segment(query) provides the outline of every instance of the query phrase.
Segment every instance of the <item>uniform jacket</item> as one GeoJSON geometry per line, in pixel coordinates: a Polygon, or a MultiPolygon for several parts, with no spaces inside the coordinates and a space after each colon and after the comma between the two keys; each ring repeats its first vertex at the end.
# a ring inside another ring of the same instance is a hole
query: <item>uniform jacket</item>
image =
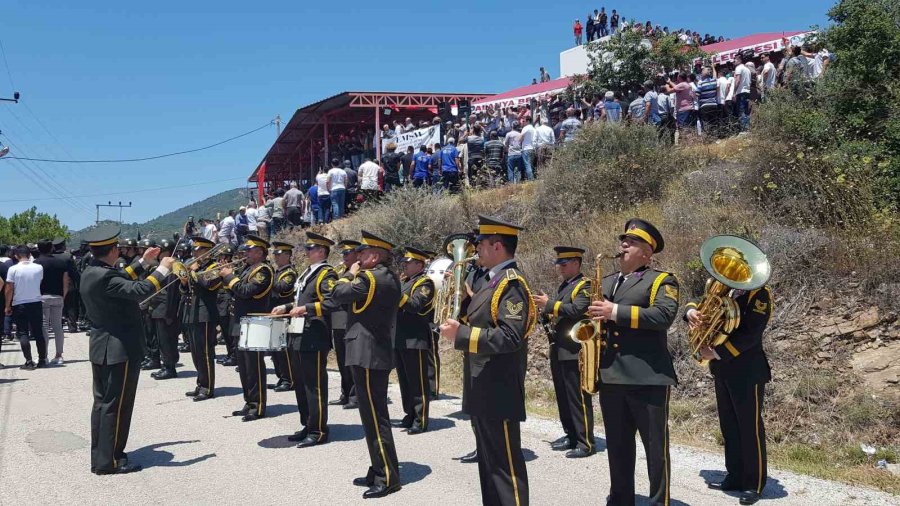
{"type": "Polygon", "coordinates": [[[396,349],[431,349],[431,323],[434,315],[435,287],[434,283],[424,271],[402,283],[401,288],[401,296],[397,318],[396,336],[394,345],[396,349]]]}
{"type": "Polygon", "coordinates": [[[330,327],[326,317],[339,305],[330,298],[338,278],[333,268],[329,265],[323,263],[318,265],[313,272],[304,271],[297,279],[297,292],[295,300],[285,305],[288,311],[299,304],[306,307],[307,314],[302,335],[289,334],[291,348],[301,352],[325,351],[331,348],[330,327]],[[300,285],[306,279],[305,285],[300,285]]]}
{"type": "Polygon", "coordinates": [[[367,369],[388,370],[393,369],[393,344],[396,328],[396,315],[401,297],[400,283],[396,274],[382,264],[370,269],[361,271],[354,277],[349,272],[340,277],[331,296],[337,304],[349,304],[348,327],[344,338],[346,345],[345,365],[350,366],[359,366],[367,369]]]}
{"type": "Polygon", "coordinates": [[[270,300],[273,307],[279,305],[293,302],[295,295],[295,286],[297,279],[297,273],[293,265],[289,264],[276,269],[272,292],[270,300]]]}
{"type": "Polygon", "coordinates": [[[162,283],[163,288],[151,299],[149,307],[152,319],[163,319],[169,324],[178,320],[178,314],[181,301],[181,292],[178,286],[177,276],[173,273],[169,273],[162,283]]]}
{"type": "Polygon", "coordinates": [[[675,275],[647,268],[632,273],[612,295],[613,289],[619,276],[619,272],[606,276],[602,282],[602,290],[605,298],[617,304],[616,320],[605,324],[605,346],[602,353],[600,369],[601,383],[633,385],[675,385],[677,380],[667,342],[667,332],[677,315],[679,286],[675,275]]]}
{"type": "Polygon", "coordinates": [[[147,279],[139,281],[131,280],[125,272],[96,259],[83,272],[81,280],[80,293],[91,324],[89,347],[89,357],[92,363],[99,365],[120,363],[128,361],[140,361],[144,354],[144,333],[139,302],[159,290],[165,278],[157,271],[152,272],[147,279]]]}
{"type": "MultiPolygon", "coordinates": [[[[330,327],[334,330],[346,330],[347,326],[349,308],[345,305],[340,305],[338,309],[334,311],[330,314],[330,327]]],[[[342,263],[334,268],[336,276],[340,278],[346,271],[348,267],[342,263]]]]}
{"type": "Polygon", "coordinates": [[[233,294],[235,318],[239,319],[252,313],[270,313],[269,299],[274,279],[274,272],[271,266],[265,262],[261,262],[248,267],[238,276],[233,273],[225,277],[223,281],[233,294]]]}
{"type": "Polygon", "coordinates": [[[114,265],[118,269],[123,271],[128,275],[129,279],[138,280],[141,274],[144,270],[143,266],[140,262],[141,256],[136,256],[131,259],[127,259],[124,257],[119,257],[114,265]]]}
{"type": "Polygon", "coordinates": [[[587,309],[590,304],[591,286],[591,280],[580,273],[576,276],[565,282],[559,287],[555,296],[549,299],[543,312],[548,317],[552,318],[554,325],[554,331],[549,337],[551,348],[551,353],[556,353],[559,360],[577,360],[581,349],[581,344],[575,342],[568,335],[572,327],[579,321],[585,318],[587,309]]]}
{"type": "MultiPolygon", "coordinates": [[[[195,271],[191,271],[189,281],[187,285],[179,283],[180,289],[185,300],[184,313],[184,323],[217,323],[219,316],[217,301],[217,294],[222,285],[222,279],[218,276],[211,279],[200,278],[195,271]]],[[[198,272],[215,270],[219,266],[213,259],[207,259],[200,264],[198,272]]]]}
{"type": "MultiPolygon", "coordinates": [[[[762,343],[762,337],[773,310],[773,301],[769,287],[765,286],[760,289],[749,291],[741,291],[735,299],[739,307],[741,320],[739,325],[731,333],[726,341],[714,349],[720,358],[710,362],[710,370],[712,374],[726,381],[743,384],[757,384],[771,381],[771,370],[762,343]]],[[[686,305],[688,309],[697,307],[697,303],[692,302],[686,305]]]]}
{"type": "Polygon", "coordinates": [[[484,418],[520,421],[525,420],[525,394],[524,385],[527,362],[527,335],[533,328],[537,315],[526,280],[513,262],[496,274],[471,297],[463,323],[459,327],[454,345],[456,349],[465,352],[463,382],[463,413],[484,418]]]}

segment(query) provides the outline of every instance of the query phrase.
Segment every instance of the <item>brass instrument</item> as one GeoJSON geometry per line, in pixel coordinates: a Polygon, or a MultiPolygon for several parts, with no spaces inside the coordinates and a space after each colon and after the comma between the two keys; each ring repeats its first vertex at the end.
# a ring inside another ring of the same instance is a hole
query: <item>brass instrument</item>
{"type": "Polygon", "coordinates": [[[469,262],[478,258],[474,253],[474,247],[468,234],[455,234],[448,237],[444,243],[444,249],[453,261],[448,270],[452,275],[445,277],[440,288],[435,295],[433,321],[437,326],[449,319],[458,319],[465,294],[465,265],[469,262]]]}
{"type": "MultiPolygon", "coordinates": [[[[159,291],[165,290],[177,281],[188,281],[190,277],[190,266],[210,256],[215,257],[219,256],[224,249],[228,248],[228,243],[219,243],[204,253],[196,257],[193,257],[183,262],[178,260],[174,261],[170,270],[177,278],[161,287],[159,291]]],[[[139,305],[145,305],[156,295],[154,294],[139,303],[139,305]]]]}
{"type": "Polygon", "coordinates": [[[711,276],[706,283],[704,296],[696,309],[703,316],[705,321],[688,332],[688,339],[691,355],[701,365],[707,365],[709,361],[702,358],[699,351],[703,347],[714,347],[726,342],[730,333],[740,325],[740,310],[736,301],[735,290],[750,291],[766,285],[771,273],[770,265],[764,252],[755,244],[740,237],[728,235],[718,235],[707,239],[700,248],[700,256],[704,267],[711,276]]]}
{"type": "MultiPolygon", "coordinates": [[[[598,392],[599,367],[602,354],[602,323],[587,317],[577,322],[570,330],[568,336],[571,340],[581,345],[578,361],[582,391],[591,394],[598,392]]],[[[604,300],[602,292],[602,261],[606,258],[617,258],[622,255],[620,253],[611,257],[602,254],[595,256],[595,275],[591,280],[591,301],[600,301],[604,300]]]]}
{"type": "Polygon", "coordinates": [[[241,264],[245,263],[245,259],[241,258],[223,264],[217,265],[213,269],[202,271],[196,273],[197,279],[208,281],[215,278],[220,276],[220,269],[228,267],[232,268],[241,264]]]}

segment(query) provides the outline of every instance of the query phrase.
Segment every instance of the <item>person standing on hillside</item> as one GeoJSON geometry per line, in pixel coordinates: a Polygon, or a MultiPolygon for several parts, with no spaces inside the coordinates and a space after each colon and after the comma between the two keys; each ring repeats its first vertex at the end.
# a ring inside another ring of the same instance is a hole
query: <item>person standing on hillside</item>
{"type": "Polygon", "coordinates": [[[236,245],[236,223],[234,218],[235,212],[233,209],[228,211],[228,214],[221,220],[218,232],[218,243],[225,243],[233,246],[236,245]]]}
{"type": "Polygon", "coordinates": [[[248,224],[248,228],[249,234],[254,235],[258,235],[258,213],[257,206],[256,202],[251,200],[248,205],[246,211],[247,220],[248,224]]]}
{"type": "Polygon", "coordinates": [[[270,236],[271,212],[271,208],[265,204],[271,197],[270,195],[266,195],[266,201],[256,209],[257,213],[257,235],[266,240],[268,240],[270,236]]]}
{"type": "Polygon", "coordinates": [[[327,182],[328,190],[331,196],[332,213],[333,219],[339,219],[343,217],[345,210],[345,204],[347,180],[347,174],[341,166],[339,159],[332,159],[332,167],[327,174],[327,182]]]}
{"type": "Polygon", "coordinates": [[[289,190],[284,195],[284,204],[287,223],[289,224],[291,230],[302,225],[302,212],[303,192],[299,190],[296,182],[291,182],[289,190]]]}
{"type": "Polygon", "coordinates": [[[332,218],[331,199],[330,193],[327,186],[328,178],[327,174],[323,168],[320,168],[315,178],[316,185],[318,186],[318,201],[319,211],[318,222],[321,224],[330,222],[332,218]]]}
{"type": "Polygon", "coordinates": [[[271,232],[273,236],[281,232],[285,225],[285,207],[284,203],[285,201],[284,196],[285,192],[282,188],[276,189],[275,197],[268,202],[267,207],[271,204],[270,211],[272,218],[272,222],[273,226],[271,232]]]}

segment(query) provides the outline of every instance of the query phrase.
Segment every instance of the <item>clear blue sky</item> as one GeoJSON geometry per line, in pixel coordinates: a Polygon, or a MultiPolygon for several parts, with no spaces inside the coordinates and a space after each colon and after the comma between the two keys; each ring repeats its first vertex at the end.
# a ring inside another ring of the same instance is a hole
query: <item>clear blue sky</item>
{"type": "MultiPolygon", "coordinates": [[[[373,2],[223,1],[91,2],[12,0],[0,7],[0,33],[15,89],[22,93],[24,104],[0,104],[0,142],[11,144],[15,154],[38,158],[130,158],[176,151],[206,145],[258,127],[279,113],[286,122],[297,108],[345,90],[501,92],[531,82],[542,65],[555,77],[559,74],[559,52],[572,45],[571,23],[601,5],[630,17],[732,37],[767,31],[802,30],[813,24],[825,25],[829,0],[763,1],[745,5],[719,1],[590,3],[533,1],[472,3],[464,9],[450,9],[445,2],[373,2]]],[[[7,216],[36,204],[41,211],[57,214],[68,227],[77,229],[93,222],[95,202],[132,201],[135,207],[124,211],[125,222],[141,222],[226,189],[243,185],[276,136],[273,127],[213,150],[159,161],[111,165],[28,164],[29,169],[58,182],[70,197],[110,192],[114,195],[77,197],[74,203],[56,198],[18,162],[0,160],[0,215],[7,216]],[[135,193],[129,191],[208,181],[218,182],[175,190],[135,193]]],[[[12,96],[12,86],[0,59],[0,97],[12,96]]],[[[101,210],[101,217],[118,218],[118,212],[101,210]]]]}

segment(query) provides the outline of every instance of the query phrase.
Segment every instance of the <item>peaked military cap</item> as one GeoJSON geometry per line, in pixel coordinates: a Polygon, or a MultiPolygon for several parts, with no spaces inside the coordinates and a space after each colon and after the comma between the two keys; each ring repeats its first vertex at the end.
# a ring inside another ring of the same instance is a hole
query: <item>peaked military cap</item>
{"type": "Polygon", "coordinates": [[[519,233],[525,227],[510,223],[491,217],[480,215],[478,217],[478,226],[476,242],[480,241],[491,235],[502,235],[518,237],[519,233]]]}
{"type": "Polygon", "coordinates": [[[433,251],[427,250],[422,250],[423,253],[427,256],[428,260],[433,260],[434,258],[438,256],[438,253],[433,251]]]}
{"type": "Polygon", "coordinates": [[[627,237],[633,237],[641,240],[650,245],[654,253],[658,253],[662,251],[664,247],[664,241],[662,236],[658,229],[648,221],[636,218],[632,218],[625,223],[625,232],[619,236],[620,241],[627,237]]]}
{"type": "Polygon", "coordinates": [[[340,240],[337,244],[340,249],[342,254],[351,252],[356,250],[361,244],[360,242],[353,240],[340,240]]]}
{"type": "Polygon", "coordinates": [[[65,245],[66,241],[66,239],[62,237],[57,237],[52,240],[52,245],[57,247],[65,245]]]}
{"type": "Polygon", "coordinates": [[[123,238],[118,241],[118,247],[126,248],[129,247],[137,247],[137,243],[135,239],[129,238],[123,238]]]}
{"type": "Polygon", "coordinates": [[[322,235],[311,232],[306,232],[306,238],[305,247],[312,247],[319,246],[329,248],[335,244],[333,241],[322,235]]]}
{"type": "Polygon", "coordinates": [[[121,229],[117,226],[112,224],[104,224],[99,226],[84,235],[84,240],[89,246],[96,247],[114,245],[118,243],[118,237],[121,229]]]}
{"type": "Polygon", "coordinates": [[[293,254],[293,245],[289,243],[278,241],[273,241],[272,244],[274,254],[278,254],[282,253],[293,254]]]}
{"type": "Polygon", "coordinates": [[[558,246],[553,248],[557,255],[556,264],[560,264],[570,259],[576,258],[582,260],[584,255],[585,250],[581,248],[566,246],[558,246]]]}
{"type": "Polygon", "coordinates": [[[249,235],[249,234],[245,236],[246,240],[245,244],[248,248],[252,248],[256,247],[266,249],[270,248],[270,243],[264,239],[261,238],[255,235],[249,235]]]}
{"type": "Polygon", "coordinates": [[[192,238],[193,244],[193,249],[207,248],[211,248],[215,245],[212,241],[201,236],[195,236],[192,238]]]}
{"type": "Polygon", "coordinates": [[[249,249],[249,246],[245,243],[246,244],[241,244],[237,249],[235,254],[242,254],[246,253],[249,249]]]}
{"type": "Polygon", "coordinates": [[[429,255],[424,251],[416,248],[410,247],[406,247],[403,258],[402,257],[401,262],[408,262],[414,260],[419,261],[424,263],[428,261],[429,255]]]}
{"type": "Polygon", "coordinates": [[[389,242],[365,230],[361,230],[361,246],[357,249],[376,248],[381,248],[390,251],[396,246],[389,242]]]}

